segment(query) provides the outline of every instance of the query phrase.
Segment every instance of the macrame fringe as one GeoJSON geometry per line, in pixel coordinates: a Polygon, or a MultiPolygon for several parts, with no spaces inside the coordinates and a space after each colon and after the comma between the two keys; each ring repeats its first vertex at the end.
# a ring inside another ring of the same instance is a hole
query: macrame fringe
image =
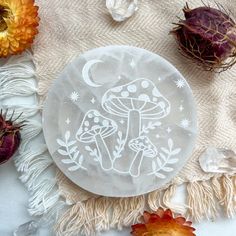
{"type": "Polygon", "coordinates": [[[235,213],[236,207],[234,196],[236,193],[236,186],[235,177],[226,175],[215,177],[209,180],[192,182],[187,184],[186,188],[187,192],[187,204],[177,204],[172,202],[177,186],[173,184],[166,189],[150,193],[146,196],[141,196],[133,198],[107,198],[105,197],[93,198],[73,204],[62,216],[59,220],[55,229],[58,236],[62,236],[66,235],[70,236],[79,235],[94,235],[98,232],[104,231],[112,228],[116,228],[120,230],[124,227],[139,222],[142,214],[144,210],[150,210],[155,211],[159,207],[171,209],[173,212],[182,214],[186,217],[192,220],[199,221],[203,219],[215,219],[221,212],[223,207],[228,217],[232,217],[235,213]]]}
{"type": "Polygon", "coordinates": [[[204,181],[194,182],[187,184],[188,202],[189,208],[188,213],[191,218],[198,222],[205,218],[209,220],[210,219],[215,219],[221,212],[222,207],[227,217],[231,218],[235,215],[236,211],[235,198],[236,191],[236,187],[235,176],[224,175],[219,177],[214,177],[208,181],[204,181]]]}
{"type": "Polygon", "coordinates": [[[42,221],[49,223],[53,219],[55,220],[59,212],[65,207],[65,203],[60,198],[59,190],[58,188],[52,159],[47,152],[47,148],[45,144],[42,144],[31,148],[32,140],[42,132],[42,123],[35,120],[35,115],[40,111],[42,107],[38,105],[21,104],[19,105],[6,105],[7,103],[6,99],[10,99],[15,96],[26,97],[30,95],[36,95],[37,91],[35,83],[35,68],[33,64],[32,54],[28,51],[21,55],[10,57],[12,58],[6,60],[4,65],[0,67],[0,100],[6,102],[0,107],[4,110],[8,109],[7,118],[17,119],[18,122],[25,121],[24,129],[21,132],[22,141],[19,150],[18,156],[15,157],[15,165],[20,174],[20,179],[26,186],[30,194],[29,205],[29,213],[34,216],[43,216],[42,221]]]}

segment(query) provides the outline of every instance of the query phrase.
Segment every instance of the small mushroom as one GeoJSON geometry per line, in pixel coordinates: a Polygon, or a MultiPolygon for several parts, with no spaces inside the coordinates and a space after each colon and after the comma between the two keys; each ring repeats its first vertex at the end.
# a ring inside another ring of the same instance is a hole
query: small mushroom
{"type": "Polygon", "coordinates": [[[102,101],[102,105],[105,111],[116,116],[123,117],[128,119],[127,138],[131,132],[133,137],[137,137],[140,135],[141,127],[141,119],[160,119],[168,115],[170,111],[170,104],[168,100],[160,93],[156,87],[153,82],[147,79],[137,79],[127,84],[109,89],[104,95],[102,101]]]}
{"type": "Polygon", "coordinates": [[[96,110],[89,110],[85,115],[81,125],[76,135],[76,137],[80,142],[87,143],[95,143],[98,150],[100,154],[101,159],[100,162],[101,166],[104,170],[108,170],[112,168],[112,159],[108,148],[104,140],[106,138],[111,135],[117,131],[117,126],[116,122],[103,116],[96,110]]]}
{"type": "Polygon", "coordinates": [[[136,154],[134,158],[131,163],[129,171],[131,176],[136,177],[137,177],[140,175],[140,171],[142,163],[144,157],[154,158],[157,154],[157,150],[155,146],[156,145],[153,145],[149,138],[145,136],[140,136],[140,137],[131,140],[130,139],[129,146],[132,150],[136,152],[136,154]]]}

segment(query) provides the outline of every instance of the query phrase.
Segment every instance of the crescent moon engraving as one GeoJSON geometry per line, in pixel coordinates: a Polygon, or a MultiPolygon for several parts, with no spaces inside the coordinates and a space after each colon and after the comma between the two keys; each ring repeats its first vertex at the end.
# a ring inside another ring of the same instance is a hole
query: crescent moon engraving
{"type": "Polygon", "coordinates": [[[86,84],[87,84],[92,87],[98,87],[102,86],[102,85],[94,83],[91,79],[89,74],[90,70],[93,65],[98,63],[102,63],[103,61],[95,59],[93,60],[91,60],[87,62],[84,66],[82,70],[82,76],[86,84]]]}

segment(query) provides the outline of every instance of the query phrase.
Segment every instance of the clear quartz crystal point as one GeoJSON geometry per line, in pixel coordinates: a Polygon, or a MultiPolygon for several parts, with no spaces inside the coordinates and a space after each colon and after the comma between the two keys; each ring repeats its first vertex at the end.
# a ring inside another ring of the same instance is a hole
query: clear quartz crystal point
{"type": "Polygon", "coordinates": [[[36,236],[38,232],[38,226],[37,222],[33,221],[29,221],[31,222],[28,222],[19,226],[14,232],[13,235],[16,236],[36,236]]]}
{"type": "Polygon", "coordinates": [[[138,0],[106,0],[106,6],[111,15],[114,20],[120,22],[125,20],[133,15],[138,8],[138,0]]]}
{"type": "Polygon", "coordinates": [[[234,173],[236,170],[236,155],[234,151],[222,148],[208,147],[205,151],[200,157],[199,159],[200,165],[204,172],[221,173],[234,173]]]}

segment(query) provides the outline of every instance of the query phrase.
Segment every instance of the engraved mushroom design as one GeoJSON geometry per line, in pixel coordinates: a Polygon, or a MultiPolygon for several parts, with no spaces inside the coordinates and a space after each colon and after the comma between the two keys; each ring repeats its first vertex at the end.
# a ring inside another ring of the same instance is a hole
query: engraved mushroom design
{"type": "Polygon", "coordinates": [[[170,104],[168,100],[161,94],[152,81],[144,78],[139,78],[129,83],[112,88],[107,91],[104,95],[102,99],[102,105],[103,109],[109,113],[123,118],[127,118],[127,128],[125,140],[123,148],[123,153],[130,153],[130,149],[128,145],[128,137],[135,138],[139,137],[141,132],[142,119],[149,119],[158,120],[162,118],[167,116],[170,112],[170,104]]]}
{"type": "Polygon", "coordinates": [[[155,146],[150,140],[147,136],[141,136],[139,137],[131,140],[130,139],[129,146],[132,150],[136,152],[136,154],[130,166],[129,172],[131,176],[136,177],[137,177],[140,175],[140,171],[142,163],[144,157],[154,158],[157,154],[157,150],[155,146]]]}
{"type": "Polygon", "coordinates": [[[104,140],[104,139],[108,137],[117,131],[117,126],[116,122],[100,114],[99,111],[95,110],[89,110],[85,115],[83,119],[82,123],[79,129],[76,134],[76,137],[78,141],[85,143],[95,143],[96,147],[100,154],[100,161],[101,167],[105,170],[110,170],[112,167],[112,159],[108,148],[104,140]]]}
{"type": "Polygon", "coordinates": [[[153,82],[147,79],[137,79],[127,84],[112,88],[107,91],[104,95],[102,99],[102,106],[104,110],[111,114],[128,119],[127,136],[132,132],[134,137],[138,137],[140,133],[141,129],[141,119],[160,119],[168,115],[170,111],[170,104],[168,100],[162,95],[156,87],[153,82]],[[138,121],[138,126],[135,121],[138,121]]]}

